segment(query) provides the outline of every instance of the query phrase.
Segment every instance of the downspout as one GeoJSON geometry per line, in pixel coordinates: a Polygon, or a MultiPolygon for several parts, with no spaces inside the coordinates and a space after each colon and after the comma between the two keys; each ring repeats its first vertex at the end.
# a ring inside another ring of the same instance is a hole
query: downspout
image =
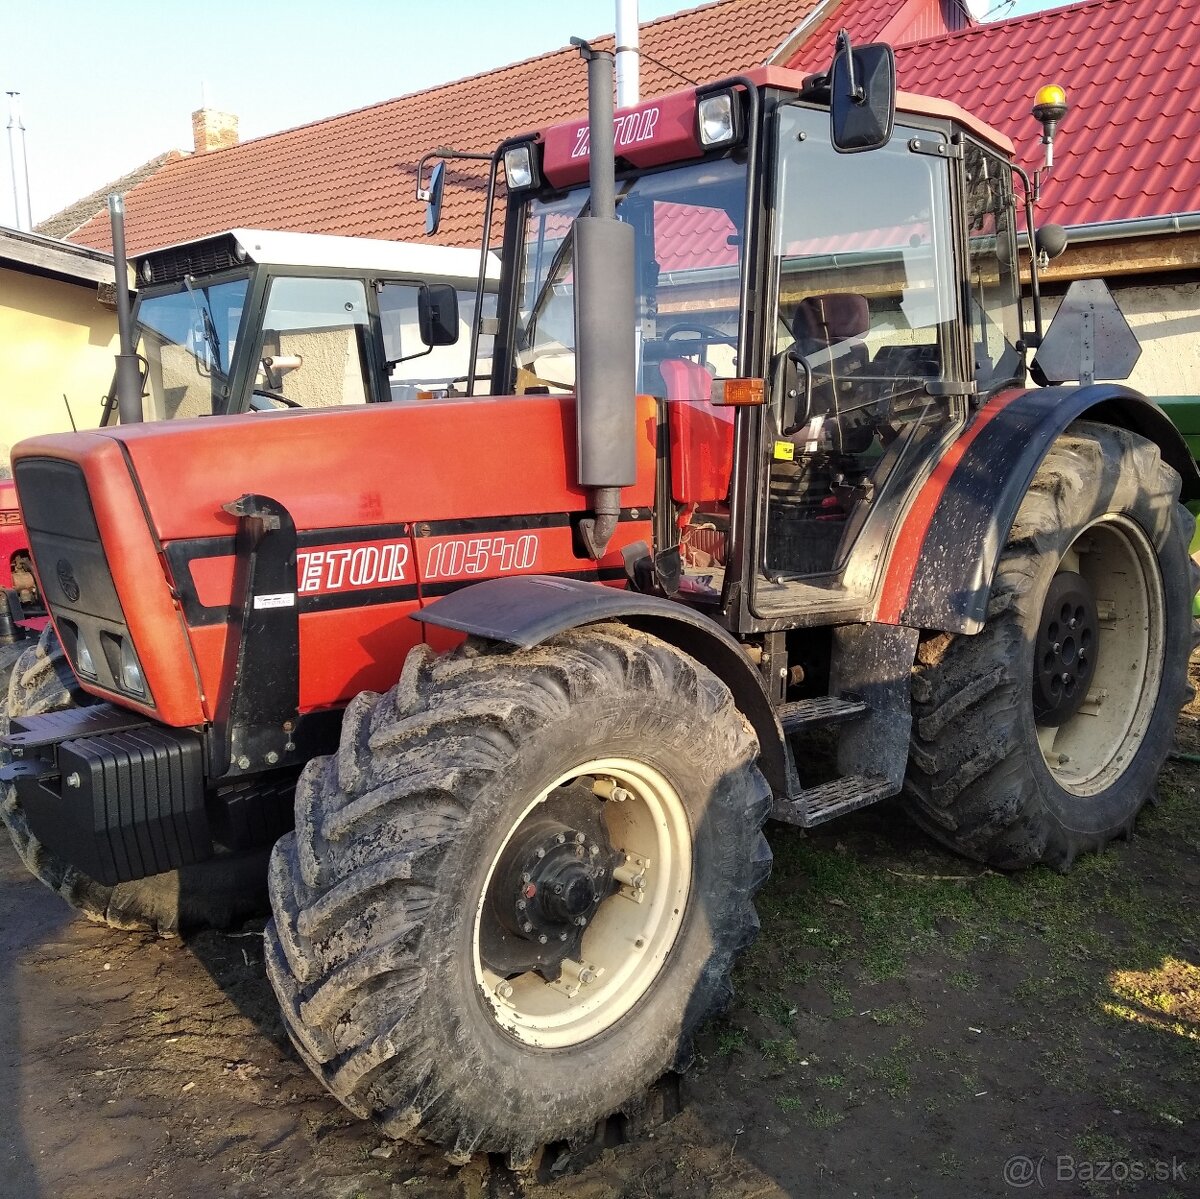
{"type": "Polygon", "coordinates": [[[634,229],[616,218],[613,86],[613,53],[595,50],[581,39],[571,39],[588,65],[588,83],[590,215],[575,218],[572,230],[574,240],[577,458],[578,484],[591,490],[593,516],[580,521],[580,533],[590,558],[603,558],[620,519],[621,488],[634,484],[636,476],[634,229]]]}

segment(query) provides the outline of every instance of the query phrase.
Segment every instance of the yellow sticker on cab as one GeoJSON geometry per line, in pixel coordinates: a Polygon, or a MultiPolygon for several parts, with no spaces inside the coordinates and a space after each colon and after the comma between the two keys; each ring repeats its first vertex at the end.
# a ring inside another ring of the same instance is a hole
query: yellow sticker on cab
{"type": "Polygon", "coordinates": [[[773,459],[777,461],[793,461],[795,456],[795,446],[792,442],[783,440],[775,440],[773,448],[773,459]]]}

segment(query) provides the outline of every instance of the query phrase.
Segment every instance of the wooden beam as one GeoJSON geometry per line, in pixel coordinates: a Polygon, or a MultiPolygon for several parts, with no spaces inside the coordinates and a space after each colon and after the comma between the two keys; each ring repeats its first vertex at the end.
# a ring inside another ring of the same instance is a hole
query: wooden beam
{"type": "MultiPolygon", "coordinates": [[[[1042,284],[1065,283],[1078,279],[1178,271],[1200,268],[1200,231],[1140,238],[1087,242],[1068,247],[1064,254],[1038,273],[1042,284]]],[[[1023,281],[1028,282],[1028,269],[1023,271],[1023,281]]]]}

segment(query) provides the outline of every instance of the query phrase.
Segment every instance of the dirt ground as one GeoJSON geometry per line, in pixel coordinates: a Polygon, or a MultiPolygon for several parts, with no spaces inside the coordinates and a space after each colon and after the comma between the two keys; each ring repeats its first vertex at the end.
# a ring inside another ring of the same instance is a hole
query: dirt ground
{"type": "MultiPolygon", "coordinates": [[[[1200,765],[1173,760],[1133,840],[1080,863],[1069,877],[1042,871],[1003,877],[938,850],[889,805],[826,826],[811,836],[775,828],[776,870],[760,901],[764,933],[737,971],[738,1000],[726,1018],[704,1030],[695,1067],[681,1084],[682,1111],[631,1142],[592,1156],[556,1158],[548,1181],[524,1183],[482,1160],[454,1170],[435,1154],[391,1145],[324,1095],[287,1044],[264,973],[259,928],[172,941],[112,932],[72,917],[61,901],[25,874],[7,842],[0,848],[0,1195],[17,1199],[255,1199],[285,1195],[297,1199],[508,1199],[831,1196],[943,1199],[1014,1194],[1200,1196],[1200,765]]],[[[1179,750],[1200,751],[1199,709],[1179,722],[1179,750]]]]}

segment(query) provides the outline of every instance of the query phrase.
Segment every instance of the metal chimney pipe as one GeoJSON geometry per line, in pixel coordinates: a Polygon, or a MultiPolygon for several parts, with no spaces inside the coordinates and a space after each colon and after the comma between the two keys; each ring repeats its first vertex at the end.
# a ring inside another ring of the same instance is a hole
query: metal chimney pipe
{"type": "Polygon", "coordinates": [[[114,381],[118,413],[122,425],[143,421],[142,400],[142,379],[134,344],[125,241],[123,195],[109,194],[108,205],[112,235],[115,278],[115,297],[117,312],[119,344],[114,381]]]}
{"type": "Polygon", "coordinates": [[[616,101],[618,109],[637,105],[640,97],[639,84],[640,63],[639,38],[638,0],[616,0],[616,21],[615,30],[616,52],[615,58],[616,72],[616,101]]]}
{"type": "Polygon", "coordinates": [[[20,102],[20,93],[16,91],[9,91],[9,109],[8,132],[10,163],[14,200],[14,228],[25,231],[32,231],[32,223],[30,199],[28,166],[25,139],[25,129],[21,115],[20,102]],[[18,137],[20,141],[21,176],[18,175],[16,144],[18,137]],[[22,214],[20,181],[23,177],[24,186],[25,212],[23,218],[22,214]]]}

